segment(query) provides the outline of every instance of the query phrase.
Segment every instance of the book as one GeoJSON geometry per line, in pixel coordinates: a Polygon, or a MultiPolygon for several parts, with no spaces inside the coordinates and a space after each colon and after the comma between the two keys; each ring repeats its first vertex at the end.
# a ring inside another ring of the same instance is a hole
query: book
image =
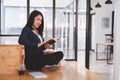
{"type": "Polygon", "coordinates": [[[28,74],[34,78],[47,78],[47,75],[41,72],[29,72],[28,74]]]}
{"type": "Polygon", "coordinates": [[[55,43],[57,40],[56,38],[50,38],[48,39],[47,39],[43,42],[39,44],[39,47],[45,45],[46,43],[51,44],[55,43]]]}

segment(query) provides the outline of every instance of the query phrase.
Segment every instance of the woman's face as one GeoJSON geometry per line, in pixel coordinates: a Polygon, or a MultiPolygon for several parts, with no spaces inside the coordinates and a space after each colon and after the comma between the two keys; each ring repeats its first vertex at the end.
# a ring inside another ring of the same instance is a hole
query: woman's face
{"type": "Polygon", "coordinates": [[[38,28],[42,23],[42,17],[43,16],[39,15],[35,17],[34,20],[33,26],[36,28],[38,28]]]}

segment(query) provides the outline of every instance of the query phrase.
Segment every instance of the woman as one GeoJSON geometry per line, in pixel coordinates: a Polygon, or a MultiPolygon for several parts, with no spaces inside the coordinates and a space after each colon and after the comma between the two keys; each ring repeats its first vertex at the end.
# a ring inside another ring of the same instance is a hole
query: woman
{"type": "Polygon", "coordinates": [[[23,29],[19,38],[19,42],[18,40],[19,44],[20,44],[24,45],[25,49],[25,63],[26,69],[33,70],[41,70],[41,68],[42,68],[46,65],[51,65],[58,64],[59,62],[63,57],[63,53],[61,51],[55,52],[51,54],[44,54],[44,52],[43,51],[51,46],[49,45],[51,44],[45,44],[44,46],[40,46],[40,44],[44,41],[43,38],[44,21],[44,19],[42,13],[36,10],[34,10],[30,15],[28,20],[27,23],[23,29]]]}

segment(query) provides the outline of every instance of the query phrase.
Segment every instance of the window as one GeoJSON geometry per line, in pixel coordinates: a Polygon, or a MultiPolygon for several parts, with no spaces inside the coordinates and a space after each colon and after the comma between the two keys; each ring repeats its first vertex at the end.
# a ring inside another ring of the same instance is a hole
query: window
{"type": "Polygon", "coordinates": [[[27,13],[26,15],[27,11],[26,7],[27,3],[26,2],[28,1],[24,0],[1,0],[1,34],[4,35],[16,35],[20,34],[22,28],[25,26],[27,18],[27,13]]]}

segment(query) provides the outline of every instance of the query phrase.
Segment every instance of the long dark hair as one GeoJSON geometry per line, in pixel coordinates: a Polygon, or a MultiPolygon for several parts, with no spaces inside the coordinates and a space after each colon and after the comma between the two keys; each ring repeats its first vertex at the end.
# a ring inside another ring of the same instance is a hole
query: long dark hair
{"type": "Polygon", "coordinates": [[[44,20],[43,15],[40,11],[34,10],[34,12],[33,10],[29,16],[26,26],[29,27],[31,28],[29,29],[33,29],[32,26],[34,22],[34,18],[39,15],[43,16],[42,17],[42,23],[39,27],[39,28],[36,29],[38,30],[40,35],[43,36],[44,23],[44,20]]]}

